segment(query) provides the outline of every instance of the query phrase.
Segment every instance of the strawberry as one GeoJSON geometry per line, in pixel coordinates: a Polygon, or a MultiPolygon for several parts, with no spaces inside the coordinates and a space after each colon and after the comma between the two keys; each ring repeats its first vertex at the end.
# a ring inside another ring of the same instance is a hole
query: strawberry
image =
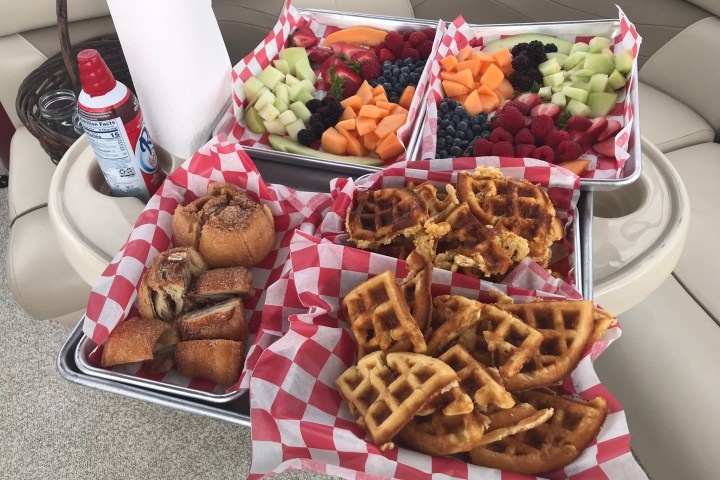
{"type": "Polygon", "coordinates": [[[531,116],[535,117],[539,115],[545,115],[551,117],[554,122],[561,114],[561,110],[559,106],[555,104],[549,103],[537,105],[531,109],[531,116]]]}
{"type": "Polygon", "coordinates": [[[554,123],[552,118],[547,115],[541,114],[534,117],[531,124],[530,129],[535,138],[536,143],[544,145],[548,135],[552,131],[554,127],[554,123]]]}
{"type": "Polygon", "coordinates": [[[326,60],[321,64],[319,68],[322,78],[326,84],[326,88],[329,88],[330,84],[330,76],[329,71],[331,67],[336,66],[345,66],[345,65],[342,59],[336,55],[333,55],[326,60]]]}
{"type": "Polygon", "coordinates": [[[362,81],[362,80],[358,74],[347,66],[343,64],[334,65],[334,71],[330,71],[331,77],[333,74],[345,80],[348,79],[358,84],[358,88],[362,81]]]}
{"type": "Polygon", "coordinates": [[[570,140],[570,135],[567,131],[563,130],[553,129],[548,135],[545,142],[546,145],[554,149],[556,149],[561,142],[570,140]]]}
{"type": "Polygon", "coordinates": [[[486,139],[481,138],[476,141],[473,148],[473,156],[477,157],[488,156],[492,155],[493,143],[486,139]]]}
{"type": "Polygon", "coordinates": [[[436,29],[427,28],[420,31],[425,34],[427,40],[433,41],[436,35],[436,29]]]}
{"type": "Polygon", "coordinates": [[[511,144],[513,140],[513,136],[510,132],[503,128],[499,127],[498,128],[494,128],[489,138],[490,141],[494,143],[505,141],[511,144]]]}
{"type": "Polygon", "coordinates": [[[530,157],[537,147],[533,144],[515,144],[515,153],[517,157],[521,158],[525,158],[530,157]]]}
{"type": "Polygon", "coordinates": [[[420,31],[416,31],[411,33],[408,38],[407,41],[412,47],[417,47],[421,44],[427,40],[427,38],[424,33],[420,31]]]}
{"type": "Polygon", "coordinates": [[[385,38],[385,42],[387,46],[390,51],[396,54],[400,53],[403,48],[403,37],[399,33],[395,32],[389,32],[385,38]]]}
{"type": "Polygon", "coordinates": [[[601,142],[596,144],[592,147],[594,151],[603,156],[614,158],[615,156],[615,142],[613,137],[605,139],[601,142]]]}
{"type": "Polygon", "coordinates": [[[530,157],[545,161],[552,164],[555,160],[555,155],[552,149],[546,145],[536,148],[530,156],[530,157]]]}
{"type": "Polygon", "coordinates": [[[558,161],[563,161],[576,160],[583,153],[583,149],[580,144],[572,141],[563,141],[558,144],[556,151],[558,161]]]}
{"type": "Polygon", "coordinates": [[[360,69],[360,74],[363,79],[368,80],[380,76],[382,72],[382,69],[379,63],[374,58],[370,60],[365,60],[361,62],[360,69]]]}
{"type": "Polygon", "coordinates": [[[308,58],[312,64],[322,64],[326,60],[333,55],[333,51],[329,48],[319,47],[314,47],[307,50],[308,58]]]}
{"type": "Polygon", "coordinates": [[[502,141],[494,144],[492,150],[492,156],[513,157],[515,154],[514,148],[511,142],[506,141],[502,141]]]}
{"type": "Polygon", "coordinates": [[[378,56],[378,60],[381,64],[387,61],[393,62],[395,59],[395,55],[388,49],[383,48],[380,52],[378,56]]]}
{"type": "Polygon", "coordinates": [[[578,130],[584,132],[589,129],[592,124],[591,120],[581,116],[577,115],[572,115],[567,121],[567,126],[569,130],[578,130]]]}
{"type": "Polygon", "coordinates": [[[604,131],[599,135],[597,140],[600,142],[611,137],[613,137],[619,132],[621,128],[621,124],[616,120],[608,120],[608,124],[604,131]]]}
{"type": "Polygon", "coordinates": [[[355,55],[369,50],[367,48],[351,44],[345,43],[337,43],[330,46],[334,53],[344,55],[351,58],[355,55]]]}
{"type": "Polygon", "coordinates": [[[525,126],[525,118],[519,110],[512,106],[504,107],[500,113],[499,118],[499,126],[513,134],[525,126]]]}
{"type": "Polygon", "coordinates": [[[597,117],[591,121],[591,126],[584,132],[580,138],[578,143],[584,146],[589,146],[595,144],[600,134],[605,130],[608,125],[608,121],[603,117],[597,117]]]}
{"type": "Polygon", "coordinates": [[[353,60],[359,63],[362,63],[366,61],[372,61],[377,62],[377,58],[375,54],[372,50],[366,49],[361,50],[363,51],[358,51],[353,53],[350,57],[353,60]]]}
{"type": "Polygon", "coordinates": [[[417,48],[417,49],[420,55],[420,58],[425,59],[429,58],[430,54],[431,54],[433,45],[433,41],[431,40],[427,40],[420,44],[417,48]]]}
{"type": "Polygon", "coordinates": [[[420,57],[419,51],[413,48],[406,47],[404,48],[403,48],[399,56],[400,59],[410,58],[414,61],[419,61],[420,57]]]}
{"type": "Polygon", "coordinates": [[[472,38],[469,42],[469,46],[473,48],[480,47],[484,46],[483,45],[483,40],[482,38],[474,37],[476,38],[472,38]]]}
{"type": "Polygon", "coordinates": [[[523,93],[514,98],[513,101],[521,103],[527,105],[527,109],[528,113],[536,106],[540,104],[542,101],[541,97],[535,93],[523,93]]]}
{"type": "Polygon", "coordinates": [[[345,78],[342,93],[343,99],[355,95],[360,87],[360,83],[354,82],[353,80],[345,78]]]}
{"type": "Polygon", "coordinates": [[[527,128],[522,127],[515,135],[514,138],[514,143],[516,146],[520,144],[534,144],[535,140],[534,136],[531,131],[527,128]]]}
{"type": "Polygon", "coordinates": [[[312,47],[318,44],[318,39],[312,30],[308,27],[299,27],[289,36],[290,46],[299,47],[312,47]]]}

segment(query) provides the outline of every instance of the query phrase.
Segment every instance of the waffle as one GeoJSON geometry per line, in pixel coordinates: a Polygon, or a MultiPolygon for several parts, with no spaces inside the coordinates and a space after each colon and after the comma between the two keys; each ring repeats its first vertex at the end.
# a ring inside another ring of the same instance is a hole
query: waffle
{"type": "Polygon", "coordinates": [[[450,232],[438,239],[436,249],[435,266],[455,272],[458,271],[479,278],[506,274],[514,263],[523,260],[528,252],[527,241],[511,232],[504,232],[486,226],[478,221],[472,213],[468,203],[461,203],[443,216],[438,217],[439,221],[446,223],[450,226],[450,232]]]}
{"type": "Polygon", "coordinates": [[[354,205],[348,209],[346,220],[346,228],[350,236],[350,241],[354,242],[358,248],[371,249],[390,243],[396,238],[402,236],[409,237],[421,231],[423,223],[428,219],[428,208],[424,201],[413,191],[403,188],[391,187],[373,191],[358,191],[355,197],[354,205]]]}
{"type": "Polygon", "coordinates": [[[475,409],[469,413],[461,415],[447,416],[438,411],[429,416],[416,416],[400,431],[399,438],[406,444],[414,449],[430,455],[448,455],[469,451],[481,443],[488,421],[487,417],[475,409]]]}
{"type": "Polygon", "coordinates": [[[426,404],[443,391],[457,384],[457,377],[454,371],[442,361],[420,354],[400,352],[387,354],[383,362],[383,352],[375,352],[360,359],[357,366],[352,366],[337,379],[336,386],[349,407],[350,412],[358,419],[358,423],[368,431],[376,445],[382,450],[393,447],[391,440],[426,404]]]}
{"type": "Polygon", "coordinates": [[[532,429],[548,421],[555,411],[551,408],[538,409],[527,403],[519,403],[507,409],[497,410],[487,414],[489,422],[488,430],[479,445],[487,445],[512,435],[532,429]]]}
{"type": "Polygon", "coordinates": [[[445,192],[438,192],[437,188],[430,183],[426,182],[415,186],[409,183],[408,188],[412,189],[426,204],[428,208],[428,221],[434,221],[439,217],[446,214],[460,203],[458,199],[455,187],[449,184],[445,184],[445,192]]]}
{"type": "Polygon", "coordinates": [[[536,186],[525,180],[516,180],[510,177],[503,176],[499,169],[492,167],[478,167],[474,173],[460,172],[458,179],[458,196],[460,201],[468,203],[472,212],[483,225],[490,225],[515,233],[528,241],[529,257],[544,267],[548,265],[551,257],[550,246],[556,241],[561,239],[563,235],[562,225],[556,216],[555,209],[546,193],[536,186]]]}
{"type": "Polygon", "coordinates": [[[588,342],[588,348],[603,337],[606,331],[611,327],[617,324],[617,320],[611,313],[595,307],[593,313],[594,324],[592,333],[588,342]]]}
{"type": "Polygon", "coordinates": [[[430,320],[432,309],[432,300],[430,288],[432,277],[432,266],[430,262],[420,254],[413,250],[407,258],[406,262],[410,271],[406,279],[402,282],[400,286],[411,313],[420,331],[424,331],[430,320]]]}
{"type": "Polygon", "coordinates": [[[482,333],[473,334],[474,330],[478,328],[480,323],[480,316],[483,304],[465,297],[456,295],[443,295],[433,298],[434,305],[427,343],[427,350],[429,355],[439,355],[445,350],[447,346],[456,343],[463,345],[468,351],[472,352],[476,349],[475,341],[478,334],[482,338],[482,333]]]}
{"type": "Polygon", "coordinates": [[[534,474],[556,470],[575,460],[597,435],[607,415],[607,402],[600,396],[589,402],[573,398],[557,396],[543,391],[536,390],[517,394],[520,400],[528,403],[537,409],[553,409],[554,413],[548,421],[529,430],[512,435],[492,443],[471,450],[470,455],[473,464],[524,474],[534,474]]]}
{"type": "Polygon", "coordinates": [[[503,373],[506,388],[511,391],[521,390],[551,385],[559,382],[575,368],[585,350],[593,330],[593,306],[591,301],[560,301],[556,302],[537,302],[522,304],[498,305],[499,309],[517,316],[526,324],[540,332],[542,340],[539,348],[516,374],[503,373]]]}
{"type": "Polygon", "coordinates": [[[517,374],[529,360],[537,355],[544,336],[536,329],[495,305],[484,305],[481,315],[482,319],[483,335],[487,343],[487,348],[493,359],[493,363],[498,369],[504,380],[517,374]]]}
{"type": "Polygon", "coordinates": [[[426,344],[423,336],[412,314],[402,291],[394,275],[390,270],[382,274],[372,278],[353,289],[342,301],[341,307],[346,319],[350,322],[353,333],[358,343],[358,358],[376,350],[389,351],[413,351],[423,354],[426,350],[426,344]]]}

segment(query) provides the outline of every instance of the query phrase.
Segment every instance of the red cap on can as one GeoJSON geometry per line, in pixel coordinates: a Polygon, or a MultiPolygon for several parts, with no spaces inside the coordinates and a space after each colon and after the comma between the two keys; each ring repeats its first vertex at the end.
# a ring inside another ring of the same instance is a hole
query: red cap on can
{"type": "Polygon", "coordinates": [[[116,81],[112,73],[97,50],[93,49],[85,49],[78,53],[77,57],[81,84],[84,91],[92,97],[104,95],[113,89],[116,85],[116,81]]]}

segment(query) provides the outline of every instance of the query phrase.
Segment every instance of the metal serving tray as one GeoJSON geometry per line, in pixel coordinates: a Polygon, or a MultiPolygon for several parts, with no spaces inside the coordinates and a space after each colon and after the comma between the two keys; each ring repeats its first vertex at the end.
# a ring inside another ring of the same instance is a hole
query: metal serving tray
{"type": "MultiPolygon", "coordinates": [[[[358,13],[349,13],[318,9],[298,9],[305,17],[323,24],[329,24],[344,28],[360,24],[385,30],[396,30],[402,27],[435,27],[439,21],[387,16],[381,16],[358,13]]],[[[382,168],[327,160],[309,156],[285,153],[276,151],[267,146],[265,148],[257,147],[243,146],[244,150],[254,159],[312,168],[316,170],[324,170],[346,175],[360,175],[376,171],[382,168]]],[[[234,116],[231,106],[220,119],[213,132],[213,136],[220,134],[228,135],[234,123],[234,116]]],[[[415,153],[414,147],[418,144],[417,138],[420,134],[422,125],[420,121],[422,115],[418,115],[408,143],[407,158],[413,160],[415,153]]]]}
{"type": "MultiPolygon", "coordinates": [[[[619,34],[620,30],[620,22],[616,19],[601,19],[599,20],[552,22],[496,24],[479,25],[475,24],[469,25],[477,37],[481,36],[502,33],[502,35],[513,35],[527,33],[537,33],[549,35],[572,36],[605,36],[611,38],[619,34]]],[[[640,177],[642,170],[642,163],[638,85],[637,80],[629,93],[633,109],[633,123],[628,152],[630,156],[624,165],[623,174],[620,179],[580,179],[581,190],[612,190],[632,183],[640,177]]],[[[422,140],[422,135],[416,135],[416,144],[409,149],[416,156],[422,140]]],[[[638,77],[637,62],[634,62],[632,73],[636,81],[638,77]]],[[[423,125],[428,102],[423,102],[422,121],[423,125]]]]}

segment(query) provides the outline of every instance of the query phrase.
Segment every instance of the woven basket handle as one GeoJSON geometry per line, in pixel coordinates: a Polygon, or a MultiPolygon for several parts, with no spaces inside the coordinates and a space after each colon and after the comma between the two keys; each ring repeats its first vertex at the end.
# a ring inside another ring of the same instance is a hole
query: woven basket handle
{"type": "Polygon", "coordinates": [[[60,43],[63,60],[65,68],[72,83],[74,92],[79,95],[81,88],[75,59],[72,57],[71,44],[69,36],[67,10],[67,0],[56,0],[56,11],[60,43]]]}

